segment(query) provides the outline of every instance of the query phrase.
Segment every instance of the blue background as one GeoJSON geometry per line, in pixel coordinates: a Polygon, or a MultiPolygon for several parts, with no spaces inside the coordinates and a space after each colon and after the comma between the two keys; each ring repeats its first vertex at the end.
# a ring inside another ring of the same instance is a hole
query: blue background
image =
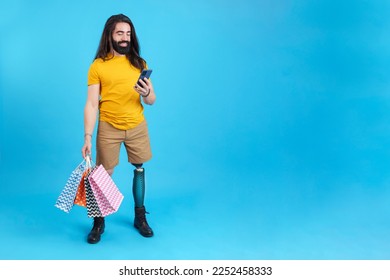
{"type": "Polygon", "coordinates": [[[389,98],[390,64],[390,3],[386,1],[277,0],[117,1],[37,1],[15,0],[3,3],[0,13],[1,170],[0,211],[0,259],[390,259],[390,179],[389,172],[390,102],[389,98]],[[132,168],[126,161],[124,150],[113,177],[125,197],[119,212],[107,218],[107,229],[99,245],[88,245],[84,239],[92,226],[83,207],[75,206],[68,215],[53,206],[72,170],[81,162],[81,147],[83,143],[83,112],[86,96],[86,81],[88,68],[93,59],[105,21],[110,15],[123,12],[133,20],[140,42],[142,55],[154,71],[152,77],[157,96],[156,105],[144,107],[148,120],[154,157],[146,166],[147,184],[146,208],[150,213],[147,218],[156,235],[146,240],[132,227],[133,205],[131,190],[132,168]]]}

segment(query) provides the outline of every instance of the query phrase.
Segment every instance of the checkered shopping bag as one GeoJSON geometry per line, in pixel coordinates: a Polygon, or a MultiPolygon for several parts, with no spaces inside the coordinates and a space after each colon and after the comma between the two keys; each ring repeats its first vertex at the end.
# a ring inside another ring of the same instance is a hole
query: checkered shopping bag
{"type": "Polygon", "coordinates": [[[92,171],[88,177],[88,180],[93,193],[99,207],[99,209],[103,217],[107,216],[117,211],[121,204],[124,197],[112,179],[103,166],[104,165],[99,165],[92,171]]]}
{"type": "Polygon", "coordinates": [[[74,204],[74,202],[80,182],[84,172],[85,171],[87,167],[86,162],[84,159],[72,172],[69,177],[62,191],[55,204],[55,207],[59,208],[59,209],[64,211],[68,214],[72,208],[74,204]]]}

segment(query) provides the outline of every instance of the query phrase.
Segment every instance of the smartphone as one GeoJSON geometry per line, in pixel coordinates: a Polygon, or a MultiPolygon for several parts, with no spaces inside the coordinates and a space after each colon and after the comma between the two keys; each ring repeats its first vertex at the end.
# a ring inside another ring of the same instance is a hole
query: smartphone
{"type": "Polygon", "coordinates": [[[137,81],[138,86],[139,86],[143,87],[142,86],[139,82],[140,78],[142,80],[145,78],[149,79],[151,75],[152,71],[152,69],[144,69],[141,73],[137,81]]]}

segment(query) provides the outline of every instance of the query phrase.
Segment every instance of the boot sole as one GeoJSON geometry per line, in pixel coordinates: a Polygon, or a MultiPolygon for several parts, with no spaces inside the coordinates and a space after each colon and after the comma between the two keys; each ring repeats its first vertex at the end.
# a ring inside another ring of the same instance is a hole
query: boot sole
{"type": "Polygon", "coordinates": [[[101,235],[104,233],[104,228],[103,230],[100,234],[99,239],[95,241],[87,239],[87,242],[90,244],[95,244],[99,243],[101,239],[101,235]]]}
{"type": "Polygon", "coordinates": [[[134,226],[143,237],[153,237],[154,233],[149,234],[151,235],[145,234],[144,234],[140,231],[139,226],[138,228],[135,224],[134,226]]]}

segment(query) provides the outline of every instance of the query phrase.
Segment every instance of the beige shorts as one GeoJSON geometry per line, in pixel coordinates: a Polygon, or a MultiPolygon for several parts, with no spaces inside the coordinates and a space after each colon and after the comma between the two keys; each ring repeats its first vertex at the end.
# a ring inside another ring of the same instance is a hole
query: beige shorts
{"type": "Polygon", "coordinates": [[[146,119],[136,127],[128,130],[119,130],[107,122],[99,121],[96,144],[96,164],[98,165],[102,164],[106,169],[113,169],[119,162],[120,145],[123,143],[126,149],[129,163],[143,163],[151,159],[152,156],[148,131],[146,119]]]}

